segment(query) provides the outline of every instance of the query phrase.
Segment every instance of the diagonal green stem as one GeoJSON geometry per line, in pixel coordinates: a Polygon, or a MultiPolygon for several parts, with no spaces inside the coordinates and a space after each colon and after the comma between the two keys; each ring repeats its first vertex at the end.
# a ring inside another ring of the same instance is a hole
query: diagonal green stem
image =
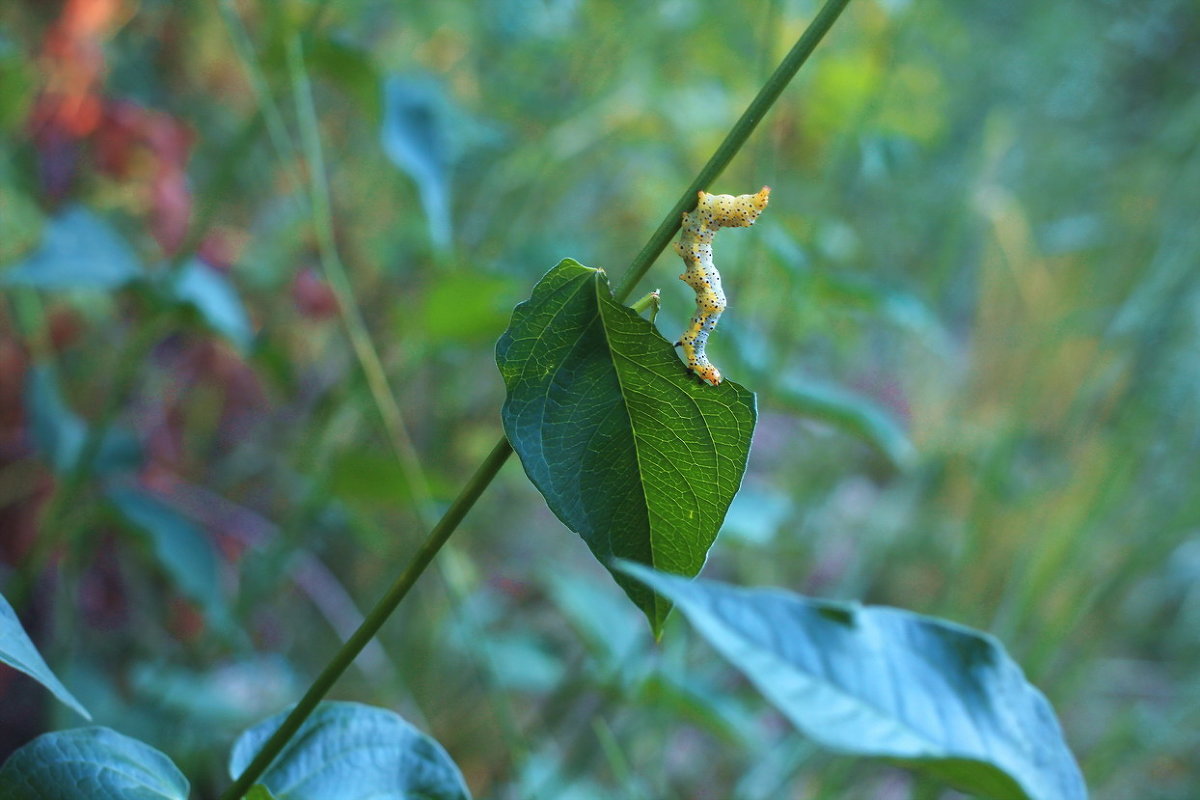
{"type": "Polygon", "coordinates": [[[507,440],[501,440],[486,458],[448,509],[403,572],[330,661],[282,723],[239,777],[221,796],[221,800],[239,800],[262,774],[361,651],[391,615],[501,468],[512,451],[507,440]]]}
{"type": "MultiPolygon", "coordinates": [[[[239,800],[262,775],[344,672],[391,615],[435,557],[513,452],[508,440],[501,438],[455,499],[402,573],[366,617],[361,625],[341,647],[247,767],[221,795],[219,800],[239,800]]],[[[718,149],[633,261],[625,279],[615,293],[618,300],[625,300],[674,235],[683,212],[694,205],[696,192],[705,187],[725,168],[846,6],[850,0],[828,0],[816,17],[755,98],[718,149]]]]}
{"type": "Polygon", "coordinates": [[[621,283],[613,293],[618,302],[624,302],[679,229],[682,214],[695,208],[698,191],[704,190],[721,174],[741,148],[767,112],[814,50],[847,5],[850,0],[827,0],[815,18],[769,78],[729,132],[724,140],[634,259],[621,283]]]}

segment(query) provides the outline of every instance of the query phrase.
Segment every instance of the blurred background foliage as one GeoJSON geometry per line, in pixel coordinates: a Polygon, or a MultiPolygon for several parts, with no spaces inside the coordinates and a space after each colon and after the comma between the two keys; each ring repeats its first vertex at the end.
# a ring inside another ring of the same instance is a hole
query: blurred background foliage
{"type": "MultiPolygon", "coordinates": [[[[0,584],[62,679],[104,723],[166,750],[207,798],[223,783],[221,755],[239,729],[291,703],[414,550],[427,527],[497,438],[502,388],[491,350],[511,310],[544,271],[567,255],[618,276],[816,9],[807,0],[622,2],[562,0],[324,1],[15,0],[0,9],[0,584]]],[[[771,208],[752,232],[724,237],[719,255],[732,305],[711,348],[726,374],[759,392],[761,420],[747,478],[706,574],[928,612],[995,632],[1056,706],[1096,798],[1192,798],[1200,777],[1200,498],[1192,484],[1200,438],[1200,224],[1200,8],[1191,0],[936,3],[931,0],[856,0],[714,191],[773,189],[771,208]]],[[[891,798],[941,795],[895,770],[816,752],[674,619],[661,647],[582,543],[557,524],[514,461],[485,495],[438,565],[334,694],[396,708],[448,746],[480,798],[891,798]]],[[[42,731],[79,722],[11,671],[0,672],[0,756],[42,731]]],[[[662,331],[682,329],[691,300],[668,253],[643,289],[663,289],[662,331]]]]}

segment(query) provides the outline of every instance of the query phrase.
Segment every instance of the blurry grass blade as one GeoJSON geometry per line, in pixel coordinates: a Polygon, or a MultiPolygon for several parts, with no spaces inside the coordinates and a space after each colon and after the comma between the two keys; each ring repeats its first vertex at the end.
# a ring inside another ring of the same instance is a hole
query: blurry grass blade
{"type": "MultiPolygon", "coordinates": [[[[470,795],[460,771],[442,746],[391,711],[351,702],[328,702],[320,704],[280,753],[259,782],[268,788],[278,800],[366,800],[385,797],[418,798],[425,800],[469,800],[470,795]]],[[[278,714],[244,732],[234,745],[229,766],[231,777],[241,774],[287,714],[278,714]]]]}
{"type": "Polygon", "coordinates": [[[952,623],[896,609],[811,599],[780,590],[745,589],[711,581],[692,581],[656,572],[638,564],[624,563],[619,567],[675,602],[694,627],[806,735],[825,746],[845,753],[887,758],[942,779],[959,788],[998,800],[1082,800],[1088,793],[1049,703],[993,637],[952,623]]]}
{"type": "Polygon", "coordinates": [[[62,702],[87,719],[91,720],[91,715],[60,681],[50,669],[23,628],[13,609],[4,597],[0,594],[0,662],[5,664],[30,676],[48,689],[62,702]]]}
{"type": "Polygon", "coordinates": [[[89,289],[117,289],[142,275],[142,266],[133,250],[111,226],[93,213],[81,207],[71,207],[46,223],[40,245],[20,261],[9,267],[0,269],[0,286],[28,286],[44,290],[89,289]]]}
{"type": "Polygon", "coordinates": [[[189,782],[167,756],[146,744],[104,727],[85,727],[45,734],[16,751],[0,769],[0,800],[130,800],[188,800],[189,782]]]}
{"type": "MultiPolygon", "coordinates": [[[[505,432],[527,473],[554,513],[572,530],[580,534],[605,567],[617,556],[678,574],[694,576],[702,566],[743,477],[756,418],[755,395],[730,380],[715,387],[700,383],[683,365],[671,344],[641,317],[612,298],[604,273],[568,259],[555,266],[534,288],[532,298],[516,308],[509,328],[497,344],[497,361],[508,391],[502,414],[505,432]]],[[[647,616],[657,636],[671,604],[616,571],[613,577],[647,616]]]]}
{"type": "Polygon", "coordinates": [[[253,333],[250,321],[242,301],[235,288],[226,276],[197,259],[193,259],[183,267],[173,285],[173,294],[177,300],[193,307],[209,327],[227,338],[243,353],[247,351],[252,343],[253,333]]]}
{"type": "Polygon", "coordinates": [[[668,711],[690,724],[703,729],[731,745],[743,747],[758,744],[760,719],[741,706],[732,693],[715,691],[711,684],[700,681],[685,673],[660,668],[640,684],[638,699],[648,707],[668,711]]]}
{"type": "Polygon", "coordinates": [[[901,424],[890,413],[868,398],[833,385],[807,381],[789,381],[772,391],[772,405],[822,421],[859,437],[877,449],[897,467],[904,470],[916,461],[917,451],[901,424]]]}
{"type": "Polygon", "coordinates": [[[158,560],[182,593],[200,605],[212,623],[225,624],[225,609],[219,589],[218,562],[217,554],[208,536],[188,519],[163,501],[138,488],[118,487],[108,490],[108,497],[119,512],[132,524],[148,536],[158,560]]]}
{"type": "Polygon", "coordinates": [[[394,76],[386,81],[383,125],[381,131],[381,142],[387,156],[411,177],[417,185],[434,244],[441,249],[449,244],[451,235],[450,200],[450,172],[452,161],[449,122],[441,87],[431,80],[403,78],[394,76]]]}

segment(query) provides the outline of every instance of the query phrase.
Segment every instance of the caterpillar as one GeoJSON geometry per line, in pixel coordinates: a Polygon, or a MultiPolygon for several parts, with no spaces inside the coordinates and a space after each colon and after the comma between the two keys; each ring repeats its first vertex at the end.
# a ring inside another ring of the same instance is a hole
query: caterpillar
{"type": "Polygon", "coordinates": [[[721,227],[747,227],[752,225],[767,205],[770,189],[765,186],[757,193],[735,196],[710,194],[703,191],[698,192],[698,202],[695,211],[683,213],[681,238],[673,247],[684,261],[685,271],[678,277],[696,292],[696,312],[675,346],[682,348],[688,368],[708,384],[716,386],[722,381],[721,373],[705,354],[706,343],[727,305],[720,276],[713,262],[713,236],[721,227]]]}

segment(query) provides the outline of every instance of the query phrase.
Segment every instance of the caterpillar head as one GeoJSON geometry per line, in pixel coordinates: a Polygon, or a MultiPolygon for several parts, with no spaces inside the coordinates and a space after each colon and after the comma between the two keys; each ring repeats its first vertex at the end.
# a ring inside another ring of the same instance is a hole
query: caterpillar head
{"type": "Polygon", "coordinates": [[[763,186],[758,193],[748,196],[750,204],[754,209],[754,213],[755,219],[767,207],[769,200],[770,186],[763,186]]]}

